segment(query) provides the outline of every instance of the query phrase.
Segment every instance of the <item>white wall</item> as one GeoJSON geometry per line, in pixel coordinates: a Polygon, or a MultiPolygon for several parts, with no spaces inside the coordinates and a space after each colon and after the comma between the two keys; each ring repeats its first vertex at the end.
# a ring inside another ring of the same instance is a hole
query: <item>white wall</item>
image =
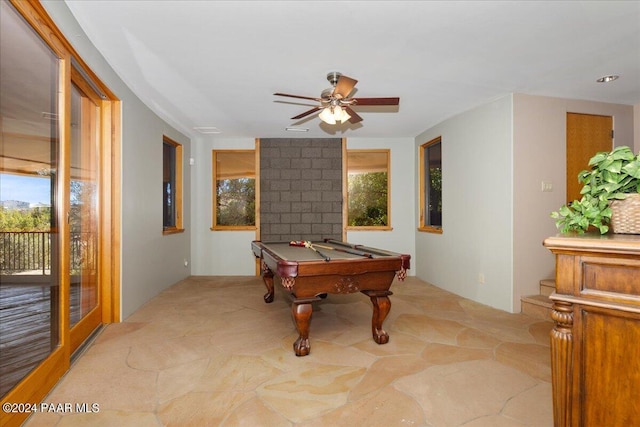
{"type": "Polygon", "coordinates": [[[614,145],[634,146],[634,128],[633,107],[622,105],[516,94],[514,98],[514,297],[513,303],[515,312],[520,310],[520,296],[538,293],[540,279],[553,278],[555,274],[555,257],[541,244],[544,239],[557,233],[554,220],[550,218],[550,212],[555,211],[566,202],[566,116],[568,112],[612,116],[614,125],[614,145]],[[553,182],[553,192],[541,192],[541,184],[543,180],[553,182]]]}
{"type": "Polygon", "coordinates": [[[412,138],[347,138],[347,149],[390,149],[390,178],[391,188],[390,192],[391,210],[390,214],[392,231],[347,231],[347,238],[349,242],[371,246],[411,255],[411,268],[407,275],[415,275],[415,224],[416,200],[413,196],[415,192],[415,163],[414,142],[412,138]]]}
{"type": "MultiPolygon", "coordinates": [[[[213,149],[255,149],[255,140],[251,138],[212,138],[194,141],[192,155],[195,164],[190,167],[192,179],[192,258],[192,275],[256,275],[256,264],[250,249],[250,242],[256,238],[255,231],[211,231],[212,207],[212,166],[211,161],[213,149]]],[[[391,148],[391,218],[393,231],[352,231],[347,234],[348,240],[352,242],[410,254],[414,257],[415,203],[412,196],[414,192],[414,177],[413,138],[347,138],[347,149],[368,149],[391,148]]],[[[414,274],[413,269],[407,274],[414,274]]]]}
{"type": "Polygon", "coordinates": [[[255,138],[224,138],[208,137],[194,141],[192,153],[194,165],[190,167],[192,179],[192,222],[193,226],[191,231],[192,251],[192,275],[256,275],[256,262],[251,249],[251,241],[256,239],[256,231],[212,231],[212,199],[213,191],[212,168],[212,149],[255,149],[255,138]]]}
{"type": "MultiPolygon", "coordinates": [[[[91,43],[63,1],[43,1],[43,5],[54,21],[82,58],[103,83],[122,101],[122,187],[120,195],[121,217],[121,311],[123,320],[139,307],[167,287],[188,276],[191,272],[184,265],[184,260],[190,258],[190,189],[191,183],[189,174],[185,173],[184,180],[183,208],[185,233],[163,236],[162,201],[162,144],[164,135],[183,145],[184,159],[188,160],[191,149],[189,139],[162,120],[141,102],[122,81],[91,43]]],[[[183,165],[185,172],[189,166],[183,165]]]]}
{"type": "MultiPolygon", "coordinates": [[[[512,230],[513,204],[512,96],[506,96],[445,121],[417,136],[414,143],[415,183],[414,199],[419,201],[419,171],[417,154],[420,145],[437,137],[442,136],[443,234],[416,232],[416,275],[427,282],[467,298],[507,311],[512,311],[512,256],[513,234],[512,230]],[[479,284],[479,273],[484,274],[485,284],[479,284]]],[[[416,206],[414,227],[418,227],[416,206]]]]}

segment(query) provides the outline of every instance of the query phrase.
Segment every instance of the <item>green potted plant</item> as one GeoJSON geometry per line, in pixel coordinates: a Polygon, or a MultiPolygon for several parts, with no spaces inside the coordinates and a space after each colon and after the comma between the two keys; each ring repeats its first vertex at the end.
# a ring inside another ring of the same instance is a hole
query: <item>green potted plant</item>
{"type": "MultiPolygon", "coordinates": [[[[612,215],[619,207],[611,208],[625,198],[633,201],[640,209],[640,153],[636,156],[628,146],[620,146],[609,152],[598,152],[589,162],[590,170],[583,170],[578,175],[579,182],[584,184],[581,192],[582,198],[563,206],[557,211],[551,213],[551,217],[556,220],[556,225],[562,233],[571,232],[585,233],[591,226],[598,229],[602,235],[607,233],[612,220],[612,215]]],[[[640,210],[635,209],[639,222],[640,220],[640,210]]]]}

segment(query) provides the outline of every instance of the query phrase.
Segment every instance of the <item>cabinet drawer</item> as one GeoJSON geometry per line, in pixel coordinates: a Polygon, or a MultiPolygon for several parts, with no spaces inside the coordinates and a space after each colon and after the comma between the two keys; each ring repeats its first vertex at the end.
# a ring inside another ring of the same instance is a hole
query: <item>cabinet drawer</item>
{"type": "Polygon", "coordinates": [[[611,258],[583,256],[580,261],[580,270],[578,278],[581,296],[640,305],[640,260],[624,258],[611,258]]]}

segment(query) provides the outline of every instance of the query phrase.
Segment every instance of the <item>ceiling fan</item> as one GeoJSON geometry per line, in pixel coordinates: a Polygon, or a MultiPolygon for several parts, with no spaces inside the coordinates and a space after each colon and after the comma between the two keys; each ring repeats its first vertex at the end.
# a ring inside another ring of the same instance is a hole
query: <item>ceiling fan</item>
{"type": "Polygon", "coordinates": [[[353,109],[354,106],[374,106],[399,105],[399,97],[365,98],[348,97],[355,87],[357,81],[338,72],[330,72],[327,76],[327,80],[331,83],[332,87],[324,90],[319,98],[281,93],[274,93],[274,95],[288,97],[318,101],[320,105],[291,118],[293,120],[300,119],[321,110],[319,115],[320,119],[329,124],[334,124],[347,121],[351,123],[357,123],[363,120],[353,109]]]}

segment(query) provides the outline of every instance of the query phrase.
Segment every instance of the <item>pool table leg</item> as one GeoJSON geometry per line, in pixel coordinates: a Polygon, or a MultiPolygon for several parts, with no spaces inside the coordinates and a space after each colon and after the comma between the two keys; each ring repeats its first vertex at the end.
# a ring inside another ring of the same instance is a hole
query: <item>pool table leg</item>
{"type": "Polygon", "coordinates": [[[391,293],[389,290],[382,293],[374,291],[362,291],[370,297],[373,305],[372,328],[372,334],[374,341],[378,344],[386,344],[389,340],[389,334],[381,327],[388,314],[391,307],[391,303],[388,297],[391,293]]]}
{"type": "Polygon", "coordinates": [[[299,335],[293,346],[296,356],[304,356],[308,355],[310,351],[309,336],[309,329],[312,312],[312,304],[309,302],[298,302],[294,301],[292,305],[292,313],[299,335]]]}
{"type": "Polygon", "coordinates": [[[274,301],[274,274],[263,262],[262,267],[262,273],[263,281],[267,289],[267,293],[263,296],[265,303],[270,303],[274,301]]]}

